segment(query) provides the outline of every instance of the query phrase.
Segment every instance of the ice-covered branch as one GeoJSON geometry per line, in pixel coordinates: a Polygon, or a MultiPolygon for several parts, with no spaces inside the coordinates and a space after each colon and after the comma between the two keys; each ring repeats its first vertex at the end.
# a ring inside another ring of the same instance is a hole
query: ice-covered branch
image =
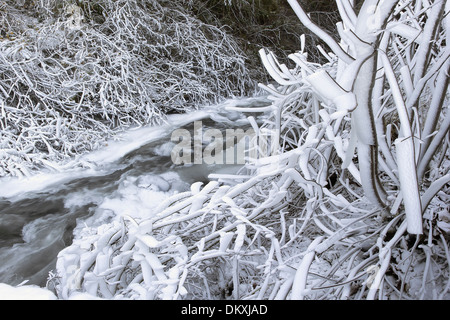
{"type": "Polygon", "coordinates": [[[353,61],[353,57],[352,57],[346,52],[342,48],[331,36],[311,21],[311,20],[300,5],[298,4],[297,0],[288,0],[289,3],[301,22],[309,29],[323,40],[331,49],[340,58],[344,61],[349,64],[353,61]]]}

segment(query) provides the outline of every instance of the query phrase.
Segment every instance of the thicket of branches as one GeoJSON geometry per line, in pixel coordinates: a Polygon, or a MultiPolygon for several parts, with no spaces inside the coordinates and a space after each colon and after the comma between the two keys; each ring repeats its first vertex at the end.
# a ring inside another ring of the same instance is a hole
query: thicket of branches
{"type": "Polygon", "coordinates": [[[367,0],[356,10],[348,0],[337,0],[342,23],[338,24],[340,44],[315,25],[295,0],[288,0],[300,21],[325,41],[332,52],[322,51],[328,62],[320,64],[310,62],[305,54],[305,42],[298,52],[289,56],[296,66],[290,69],[269,52],[261,50],[262,62],[278,85],[261,85],[270,95],[272,106],[256,109],[230,108],[244,112],[266,112],[267,118],[259,127],[251,116],[249,121],[260,136],[274,132],[279,135],[280,147],[274,154],[254,159],[231,181],[228,176],[203,186],[199,183],[193,184],[190,191],[172,196],[145,219],[122,218],[100,227],[90,227],[59,255],[57,272],[50,280],[61,299],[80,291],[106,298],[157,299],[222,299],[448,299],[450,286],[448,186],[449,181],[448,132],[449,127],[448,94],[449,52],[447,43],[450,21],[447,1],[367,0]]]}
{"type": "Polygon", "coordinates": [[[114,1],[106,0],[84,1],[29,0],[23,1],[0,1],[0,170],[0,176],[11,175],[20,176],[29,174],[30,170],[42,168],[58,168],[65,160],[101,146],[118,129],[162,121],[166,113],[187,111],[206,103],[217,101],[225,97],[240,96],[255,88],[245,64],[245,57],[234,40],[222,29],[202,22],[191,15],[176,1],[114,1]]]}
{"type": "MultiPolygon", "coordinates": [[[[286,58],[288,54],[295,52],[301,44],[300,35],[305,34],[310,45],[306,49],[311,59],[316,62],[324,60],[315,46],[319,43],[323,43],[316,35],[299,23],[297,18],[287,2],[283,0],[235,0],[231,1],[213,0],[202,1],[198,0],[188,0],[189,6],[198,18],[207,23],[224,26],[239,42],[240,46],[248,56],[248,65],[257,70],[261,67],[258,51],[263,48],[273,51],[277,56],[286,58]]],[[[332,35],[336,34],[336,23],[339,19],[336,4],[332,1],[318,1],[302,0],[305,9],[315,22],[328,31],[332,35]]],[[[262,78],[262,75],[255,72],[254,76],[258,81],[266,82],[268,78],[262,78]]]]}

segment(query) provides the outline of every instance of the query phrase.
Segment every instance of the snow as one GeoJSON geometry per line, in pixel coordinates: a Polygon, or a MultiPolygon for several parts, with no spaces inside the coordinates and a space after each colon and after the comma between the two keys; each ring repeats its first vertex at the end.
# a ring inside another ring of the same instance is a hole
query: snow
{"type": "MultiPolygon", "coordinates": [[[[231,167],[215,166],[211,176],[219,181],[188,183],[180,168],[163,173],[146,171],[120,171],[125,156],[149,143],[168,136],[176,128],[206,118],[225,124],[239,125],[249,121],[238,112],[255,112],[248,107],[251,101],[231,100],[187,114],[169,115],[162,125],[137,127],[118,134],[101,149],[83,155],[56,169],[57,173],[42,173],[26,178],[0,180],[0,197],[26,197],[27,193],[53,187],[76,178],[119,172],[120,176],[111,182],[113,191],[79,189],[65,197],[65,206],[71,208],[94,202],[90,217],[78,218],[73,243],[58,253],[55,291],[61,299],[95,299],[96,293],[107,299],[117,298],[176,299],[181,295],[198,298],[219,297],[224,286],[210,290],[209,285],[232,283],[235,289],[233,298],[299,298],[395,298],[400,284],[403,290],[397,297],[426,298],[448,297],[448,245],[444,236],[433,239],[433,231],[449,231],[450,219],[447,211],[428,211],[423,217],[419,191],[422,186],[416,174],[415,145],[399,145],[391,149],[391,140],[376,136],[382,117],[373,119],[371,98],[381,96],[395,104],[401,127],[400,137],[410,138],[413,134],[404,95],[398,84],[396,71],[391,65],[387,49],[378,61],[371,51],[384,48],[371,46],[374,35],[367,23],[375,11],[348,18],[347,24],[352,28],[347,34],[351,56],[336,42],[317,28],[296,1],[288,0],[299,19],[327,43],[337,56],[349,66],[348,72],[336,75],[334,63],[319,67],[296,55],[290,56],[298,68],[290,70],[271,53],[260,52],[263,64],[280,88],[270,87],[272,106],[257,109],[272,112],[263,125],[252,123],[255,129],[284,129],[288,146],[277,156],[263,158],[251,168],[255,174],[239,185],[231,167]],[[375,153],[378,140],[385,141],[385,154],[398,160],[391,168],[386,165],[390,177],[398,175],[398,181],[379,179],[375,153]],[[379,209],[385,206],[384,191],[397,201],[394,205],[404,204],[403,212],[389,221],[379,220],[379,209]],[[354,149],[346,131],[340,130],[349,126],[358,139],[358,170],[352,161],[354,149]],[[335,150],[356,179],[345,177],[345,172],[332,165],[335,150]],[[412,250],[412,236],[404,234],[406,230],[413,234],[429,233],[428,241],[416,242],[417,250],[412,250]],[[373,77],[382,68],[390,91],[379,85],[382,77],[373,77]],[[332,173],[340,177],[334,187],[325,180],[332,173]],[[359,105],[350,118],[346,116],[355,106],[359,105]],[[219,180],[235,180],[221,186],[219,180]],[[371,283],[369,270],[376,270],[371,283]],[[242,285],[250,277],[254,283],[242,285]],[[373,203],[380,208],[368,210],[373,203]],[[387,272],[391,268],[402,273],[387,272]],[[430,222],[422,226],[423,218],[430,222]],[[362,181],[362,188],[354,183],[362,181]],[[226,271],[215,274],[219,268],[226,271]],[[362,286],[353,280],[361,280],[362,286]]],[[[0,284],[0,299],[57,299],[52,292],[37,286],[0,284]]],[[[424,89],[416,84],[426,71],[423,63],[428,47],[421,44],[415,54],[414,79],[405,90],[408,97],[424,89]]],[[[37,219],[23,227],[23,240],[27,243],[36,242],[35,235],[44,226],[58,234],[55,221],[37,219]]],[[[185,167],[194,178],[208,177],[208,166],[185,167]]],[[[154,149],[157,155],[167,157],[175,145],[169,141],[154,149]]],[[[29,266],[31,253],[24,258],[15,251],[10,254],[25,259],[29,266]]],[[[424,31],[432,31],[433,24],[428,22],[424,31]]],[[[125,165],[131,167],[139,161],[132,159],[125,165]]],[[[408,69],[403,69],[402,76],[408,76],[408,69]]],[[[423,32],[424,39],[434,40],[423,32]]],[[[13,259],[0,259],[13,264],[13,259]]]]}
{"type": "Polygon", "coordinates": [[[62,172],[56,172],[38,173],[29,177],[5,177],[0,179],[0,197],[9,198],[19,198],[20,196],[24,196],[28,193],[46,189],[56,185],[56,186],[72,180],[76,178],[81,178],[89,176],[97,176],[104,175],[103,170],[85,169],[86,170],[75,169],[62,172]]]}
{"type": "MultiPolygon", "coordinates": [[[[11,285],[0,283],[0,300],[57,300],[56,295],[51,291],[45,288],[34,285],[11,286],[11,285]]],[[[69,298],[68,300],[102,300],[101,298],[97,297],[85,292],[74,292],[69,298]]]]}
{"type": "MultiPolygon", "coordinates": [[[[129,176],[124,179],[119,186],[117,192],[105,198],[98,208],[102,211],[112,211],[117,217],[148,218],[153,210],[170,195],[179,192],[180,187],[178,175],[170,174],[154,175],[152,174],[142,175],[138,177],[133,176],[129,176]],[[174,188],[171,187],[174,182],[174,188]]],[[[188,188],[188,184],[185,184],[185,190],[188,188]]]]}
{"type": "Polygon", "coordinates": [[[56,300],[57,298],[54,293],[46,289],[33,285],[26,285],[14,287],[4,283],[0,283],[0,300],[56,300]]]}
{"type": "Polygon", "coordinates": [[[105,300],[103,299],[85,292],[74,292],[69,298],[68,300],[105,300]]]}

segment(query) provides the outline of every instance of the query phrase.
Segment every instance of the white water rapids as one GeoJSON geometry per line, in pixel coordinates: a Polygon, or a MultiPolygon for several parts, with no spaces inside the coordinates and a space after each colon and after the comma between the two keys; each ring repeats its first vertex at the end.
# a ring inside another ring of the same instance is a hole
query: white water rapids
{"type": "Polygon", "coordinates": [[[170,153],[174,145],[171,141],[171,134],[174,129],[182,127],[188,128],[195,120],[202,120],[203,126],[222,130],[226,128],[249,127],[248,120],[242,113],[226,111],[227,106],[257,107],[269,104],[265,97],[228,100],[220,104],[202,109],[187,115],[170,115],[165,124],[153,127],[143,127],[128,131],[123,134],[120,141],[113,141],[105,148],[82,156],[73,162],[89,164],[90,168],[81,169],[74,166],[66,166],[54,172],[43,172],[28,178],[4,178],[0,180],[0,284],[17,285],[24,282],[44,287],[50,271],[54,270],[58,253],[71,244],[73,238],[82,231],[84,225],[94,226],[107,223],[115,216],[120,215],[143,216],[168,196],[188,189],[191,184],[197,181],[207,181],[209,174],[218,172],[235,173],[242,165],[174,165],[171,160],[170,153]]]}

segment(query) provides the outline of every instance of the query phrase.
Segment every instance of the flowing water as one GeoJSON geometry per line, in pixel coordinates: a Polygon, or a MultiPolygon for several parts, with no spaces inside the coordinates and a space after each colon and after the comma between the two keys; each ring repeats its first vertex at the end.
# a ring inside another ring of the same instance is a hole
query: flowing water
{"type": "MultiPolygon", "coordinates": [[[[15,285],[25,282],[45,287],[49,271],[54,270],[57,256],[62,249],[71,244],[75,230],[85,224],[104,223],[108,219],[96,220],[92,216],[101,209],[112,215],[122,210],[145,210],[150,204],[145,202],[157,202],[159,194],[187,190],[191,184],[197,181],[208,181],[208,174],[222,170],[235,173],[242,165],[218,165],[174,165],[169,153],[175,144],[171,140],[171,130],[166,129],[156,134],[157,138],[135,145],[132,139],[125,144],[127,152],[117,153],[108,149],[109,160],[104,163],[97,163],[94,169],[57,173],[45,183],[41,180],[15,181],[17,185],[22,186],[21,192],[16,192],[8,186],[15,184],[3,184],[3,189],[0,193],[0,283],[15,285]],[[147,196],[137,201],[126,200],[128,193],[130,198],[137,194],[130,191],[137,186],[143,187],[147,196]]],[[[249,126],[244,117],[231,112],[224,112],[223,107],[219,105],[202,120],[203,129],[211,128],[223,130],[228,128],[249,126]]],[[[260,98],[239,100],[237,105],[246,107],[267,105],[267,100],[260,98]]],[[[192,133],[193,127],[191,122],[183,127],[192,133]]]]}

